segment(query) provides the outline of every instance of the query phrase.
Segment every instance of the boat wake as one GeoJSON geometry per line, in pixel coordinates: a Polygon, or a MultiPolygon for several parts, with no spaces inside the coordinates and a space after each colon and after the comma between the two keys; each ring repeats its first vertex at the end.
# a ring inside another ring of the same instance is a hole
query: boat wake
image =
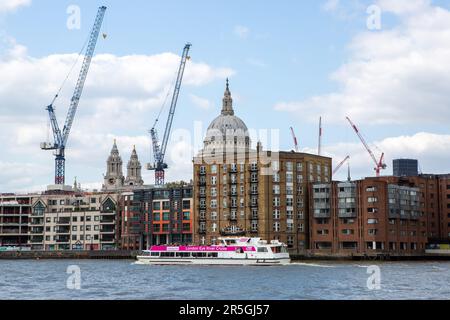
{"type": "Polygon", "coordinates": [[[292,262],[288,265],[299,266],[297,265],[313,267],[328,268],[337,268],[337,266],[328,265],[322,264],[309,263],[297,262],[292,262]]]}

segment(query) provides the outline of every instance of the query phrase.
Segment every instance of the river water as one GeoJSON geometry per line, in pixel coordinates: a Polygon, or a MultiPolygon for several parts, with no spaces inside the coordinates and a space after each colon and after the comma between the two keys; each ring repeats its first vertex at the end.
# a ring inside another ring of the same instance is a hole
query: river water
{"type": "Polygon", "coordinates": [[[253,267],[160,266],[139,265],[127,260],[26,260],[0,260],[0,299],[116,299],[120,300],[137,299],[173,299],[204,300],[215,299],[224,300],[321,299],[450,299],[450,262],[386,262],[382,263],[362,262],[317,262],[293,263],[287,266],[269,267],[253,267]]]}

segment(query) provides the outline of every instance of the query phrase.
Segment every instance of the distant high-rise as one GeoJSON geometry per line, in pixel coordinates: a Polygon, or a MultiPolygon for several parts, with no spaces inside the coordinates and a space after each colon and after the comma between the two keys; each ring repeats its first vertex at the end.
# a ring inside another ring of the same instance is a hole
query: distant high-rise
{"type": "Polygon", "coordinates": [[[414,159],[397,159],[393,160],[393,175],[398,177],[405,176],[418,176],[418,160],[414,159]]]}

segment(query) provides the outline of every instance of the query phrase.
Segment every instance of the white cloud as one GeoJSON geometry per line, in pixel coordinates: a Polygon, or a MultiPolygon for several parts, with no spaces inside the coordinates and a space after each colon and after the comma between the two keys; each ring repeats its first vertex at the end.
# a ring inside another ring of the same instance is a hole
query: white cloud
{"type": "Polygon", "coordinates": [[[25,6],[29,6],[31,4],[31,0],[0,0],[0,13],[12,12],[16,10],[21,7],[25,6]]]}
{"type": "MultiPolygon", "coordinates": [[[[180,57],[172,53],[162,53],[149,56],[140,55],[117,56],[109,54],[101,54],[94,57],[66,150],[66,159],[67,184],[71,184],[73,176],[78,176],[81,183],[88,181],[90,185],[96,185],[94,179],[103,180],[101,175],[105,170],[105,161],[111,149],[113,139],[117,138],[124,164],[124,171],[133,145],[136,145],[142,164],[149,161],[151,142],[149,137],[146,133],[153,123],[149,123],[158,112],[172,86],[179,64],[180,57]]],[[[48,116],[44,107],[49,104],[76,58],[76,54],[56,54],[38,58],[28,56],[25,50],[12,50],[18,54],[10,54],[0,57],[0,99],[0,136],[5,137],[2,141],[2,162],[7,160],[8,168],[14,167],[16,171],[8,169],[0,170],[0,191],[28,190],[33,187],[52,182],[54,156],[49,152],[40,151],[39,143],[46,140],[48,116]],[[18,179],[28,179],[25,187],[18,179]],[[35,163],[37,167],[29,167],[30,162],[35,163]]],[[[234,71],[229,68],[217,68],[191,59],[187,64],[183,84],[184,90],[201,87],[218,79],[222,80],[233,75],[234,71]]],[[[61,128],[63,123],[79,69],[80,61],[74,70],[56,103],[56,112],[61,128]]],[[[143,171],[146,183],[152,183],[151,173],[143,171]]]]}
{"type": "Polygon", "coordinates": [[[248,27],[240,25],[236,25],[234,29],[234,32],[239,38],[244,39],[248,38],[248,37],[250,33],[250,29],[248,27]]]}
{"type": "Polygon", "coordinates": [[[442,8],[429,6],[429,1],[390,1],[382,0],[379,5],[385,10],[398,15],[400,23],[396,28],[372,32],[363,32],[354,37],[349,47],[351,53],[349,61],[331,75],[331,79],[339,85],[339,89],[330,93],[311,97],[305,100],[281,102],[276,105],[274,109],[292,112],[313,121],[321,114],[331,121],[341,122],[347,114],[359,123],[386,124],[437,124],[450,121],[450,52],[450,12],[442,8]]]}
{"type": "Polygon", "coordinates": [[[207,110],[211,109],[213,105],[213,103],[207,99],[203,98],[193,94],[190,94],[189,96],[194,105],[200,108],[200,109],[207,110]]]}

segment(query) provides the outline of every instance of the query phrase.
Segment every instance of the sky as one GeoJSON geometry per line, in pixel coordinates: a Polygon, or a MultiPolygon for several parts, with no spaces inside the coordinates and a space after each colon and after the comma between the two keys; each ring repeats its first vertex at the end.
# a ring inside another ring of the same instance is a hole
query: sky
{"type": "MultiPolygon", "coordinates": [[[[349,154],[352,177],[356,179],[374,175],[374,163],[345,118],[349,116],[358,126],[377,157],[384,151],[388,167],[382,174],[392,175],[392,158],[417,158],[424,173],[450,173],[450,1],[404,0],[239,1],[181,0],[157,1],[80,0],[64,1],[42,0],[0,0],[0,192],[27,192],[44,190],[54,179],[54,159],[52,152],[40,150],[39,143],[51,139],[46,108],[69,72],[90,32],[99,5],[108,6],[102,30],[108,37],[99,39],[66,149],[66,183],[71,184],[76,176],[83,188],[100,188],[106,171],[106,161],[115,138],[124,163],[124,171],[134,144],[143,165],[153,160],[149,132],[159,112],[163,110],[157,129],[162,137],[169,103],[164,101],[172,87],[184,45],[189,41],[192,45],[175,116],[166,159],[170,167],[166,172],[166,181],[190,180],[192,176],[192,157],[201,146],[207,126],[220,112],[226,78],[230,79],[235,112],[258,136],[252,140],[264,139],[264,131],[279,130],[279,142],[268,139],[266,149],[290,150],[294,148],[289,127],[294,127],[301,151],[316,153],[318,141],[318,118],[323,117],[323,154],[332,157],[335,166],[349,154]],[[76,22],[73,7],[80,12],[79,28],[76,22]]],[[[55,105],[59,124],[63,125],[80,66],[79,59],[55,105]]],[[[153,184],[153,173],[143,170],[145,184],[153,184]]],[[[345,167],[335,175],[334,179],[346,179],[345,167]]]]}

